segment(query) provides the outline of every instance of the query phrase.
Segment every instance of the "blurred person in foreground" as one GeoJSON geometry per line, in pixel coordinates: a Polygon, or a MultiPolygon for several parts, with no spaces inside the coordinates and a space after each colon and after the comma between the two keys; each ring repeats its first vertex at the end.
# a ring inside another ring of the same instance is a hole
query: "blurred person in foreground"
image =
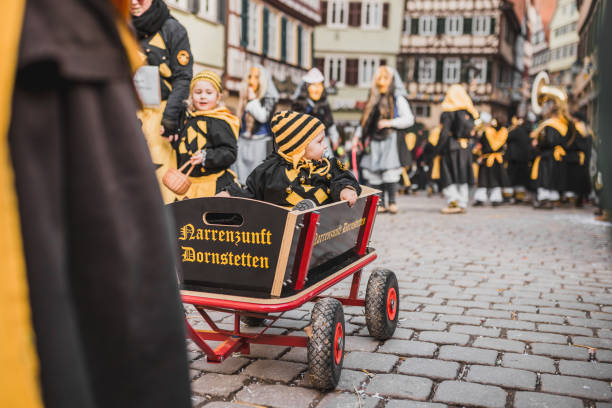
{"type": "Polygon", "coordinates": [[[0,150],[4,156],[0,163],[0,221],[4,236],[0,246],[3,275],[0,296],[3,311],[0,318],[0,382],[0,407],[86,407],[190,407],[189,384],[182,315],[175,273],[175,256],[168,223],[145,142],[136,119],[137,104],[131,78],[138,61],[138,44],[128,31],[129,3],[124,1],[80,0],[15,0],[6,5],[7,23],[1,28],[5,59],[0,74],[5,85],[0,93],[0,150]]]}

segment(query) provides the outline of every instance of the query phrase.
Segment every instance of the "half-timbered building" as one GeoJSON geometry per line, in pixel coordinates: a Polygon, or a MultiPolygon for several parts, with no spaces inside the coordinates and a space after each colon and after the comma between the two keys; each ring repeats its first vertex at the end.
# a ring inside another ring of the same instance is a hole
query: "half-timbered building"
{"type": "Polygon", "coordinates": [[[470,83],[469,90],[477,109],[491,112],[498,120],[505,122],[514,114],[521,98],[522,75],[521,56],[516,54],[524,52],[522,46],[517,47],[518,37],[522,35],[521,22],[513,3],[505,0],[407,0],[401,42],[401,55],[398,61],[398,68],[407,85],[410,101],[417,120],[433,127],[439,120],[440,114],[439,104],[451,83],[470,83]]]}

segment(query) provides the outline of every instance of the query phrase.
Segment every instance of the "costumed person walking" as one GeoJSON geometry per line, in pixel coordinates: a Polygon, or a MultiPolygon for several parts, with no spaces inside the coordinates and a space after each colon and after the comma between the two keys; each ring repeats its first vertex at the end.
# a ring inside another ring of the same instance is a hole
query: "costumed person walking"
{"type": "Polygon", "coordinates": [[[302,78],[302,82],[298,86],[293,96],[292,110],[298,112],[305,113],[313,116],[320,120],[326,128],[326,140],[328,147],[325,153],[325,157],[332,158],[338,147],[340,142],[340,135],[335,125],[330,105],[327,99],[327,92],[324,86],[324,77],[318,68],[313,68],[302,78]]]}
{"type": "Polygon", "coordinates": [[[576,206],[581,207],[590,194],[592,187],[590,172],[590,163],[593,141],[591,129],[586,125],[584,115],[575,112],[574,116],[576,132],[574,134],[573,140],[568,140],[566,154],[564,158],[566,175],[566,197],[575,202],[576,206]]]}
{"type": "Polygon", "coordinates": [[[243,81],[238,108],[238,116],[241,121],[240,135],[238,143],[238,154],[235,169],[240,183],[244,184],[247,178],[254,168],[258,166],[273,150],[273,142],[269,122],[274,112],[279,98],[279,94],[268,71],[262,65],[256,64],[249,69],[248,74],[243,81]]]}
{"type": "MultiPolygon", "coordinates": [[[[482,206],[489,200],[493,206],[500,206],[503,202],[502,189],[510,184],[504,164],[504,150],[508,136],[508,130],[499,124],[494,117],[487,126],[486,125],[480,137],[480,151],[477,187],[474,196],[474,206],[482,206]]],[[[486,111],[481,115],[481,119],[485,123],[484,117],[486,112],[490,118],[490,115],[486,111]]]]}
{"type": "Polygon", "coordinates": [[[510,128],[508,133],[507,148],[505,155],[505,159],[508,167],[507,170],[510,183],[508,190],[515,204],[525,202],[528,189],[530,185],[530,167],[533,156],[533,149],[531,145],[531,140],[529,135],[532,129],[535,118],[534,112],[529,112],[526,121],[521,118],[516,120],[510,128]]]}
{"type": "Polygon", "coordinates": [[[542,114],[545,118],[531,134],[532,144],[536,149],[537,153],[532,166],[531,178],[536,194],[535,209],[553,209],[553,203],[561,198],[559,192],[564,190],[566,185],[563,159],[566,154],[565,146],[568,140],[573,138],[575,127],[572,121],[562,112],[563,107],[559,106],[560,101],[549,99],[542,105],[542,114]]]}
{"type": "Polygon", "coordinates": [[[474,179],[472,163],[472,152],[469,145],[469,140],[471,136],[475,121],[479,116],[469,96],[464,87],[458,84],[453,84],[449,88],[441,105],[443,113],[440,118],[441,128],[438,142],[434,153],[440,154],[440,186],[447,201],[447,206],[440,211],[444,214],[465,213],[469,198],[469,186],[474,185],[474,179]]]}
{"type": "Polygon", "coordinates": [[[0,222],[3,238],[0,243],[2,269],[0,330],[3,334],[0,344],[0,407],[76,408],[191,407],[183,315],[177,285],[174,244],[147,147],[136,117],[137,105],[131,77],[139,59],[139,45],[128,29],[129,2],[117,0],[14,0],[2,5],[6,22],[1,29],[3,56],[0,97],[0,222]]]}
{"type": "Polygon", "coordinates": [[[180,116],[184,106],[184,101],[189,97],[189,86],[193,72],[193,59],[186,29],[172,16],[163,0],[131,0],[131,7],[132,20],[148,65],[158,67],[161,93],[161,103],[159,108],[145,108],[137,115],[142,122],[144,132],[154,165],[162,194],[165,204],[175,200],[175,194],[160,182],[169,168],[174,168],[176,164],[169,138],[175,141],[178,137],[180,116]]]}
{"type": "Polygon", "coordinates": [[[237,151],[237,142],[240,124],[239,119],[235,116],[224,106],[219,106],[222,90],[220,77],[212,71],[202,71],[193,77],[190,87],[191,93],[188,107],[184,112],[184,117],[179,140],[174,145],[177,151],[177,164],[179,168],[191,165],[190,178],[191,184],[188,191],[183,196],[177,196],[177,200],[188,198],[211,197],[236,180],[236,174],[228,168],[236,161],[237,151]]]}
{"type": "Polygon", "coordinates": [[[367,102],[361,119],[360,126],[356,130],[352,145],[356,146],[362,139],[365,150],[361,160],[361,166],[364,177],[371,186],[382,191],[379,212],[397,213],[396,193],[403,169],[411,164],[411,154],[406,142],[403,130],[411,126],[415,122],[407,98],[407,92],[399,75],[395,69],[387,66],[381,66],[374,75],[367,102]]]}

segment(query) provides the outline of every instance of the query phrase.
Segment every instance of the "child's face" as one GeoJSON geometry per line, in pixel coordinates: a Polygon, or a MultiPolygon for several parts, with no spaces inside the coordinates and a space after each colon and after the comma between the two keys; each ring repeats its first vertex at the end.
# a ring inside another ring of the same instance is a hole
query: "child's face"
{"type": "Polygon", "coordinates": [[[327,144],[325,140],[325,133],[322,131],[308,144],[306,148],[304,157],[309,160],[321,160],[325,151],[327,147],[327,144]]]}
{"type": "Polygon", "coordinates": [[[198,81],[194,86],[192,93],[193,105],[196,110],[209,110],[214,109],[217,105],[219,101],[220,96],[213,84],[208,81],[198,81]]]}

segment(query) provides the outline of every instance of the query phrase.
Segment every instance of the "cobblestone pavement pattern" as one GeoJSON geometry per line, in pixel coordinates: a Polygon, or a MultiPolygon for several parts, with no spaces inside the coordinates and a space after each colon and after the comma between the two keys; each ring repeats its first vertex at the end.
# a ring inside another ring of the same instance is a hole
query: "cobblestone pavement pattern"
{"type": "MultiPolygon", "coordinates": [[[[612,408],[612,273],[608,240],[610,225],[594,221],[590,210],[573,210],[536,211],[528,207],[473,208],[465,215],[443,216],[437,211],[443,204],[439,198],[400,197],[400,213],[394,216],[384,214],[377,217],[372,243],[378,252],[378,260],[364,274],[361,287],[362,296],[370,271],[376,267],[389,268],[397,274],[401,296],[399,326],[393,339],[381,342],[368,337],[362,307],[345,307],[347,339],[344,368],[338,389],[328,393],[321,393],[309,387],[305,350],[270,346],[254,346],[251,355],[235,356],[218,365],[208,364],[194,343],[188,340],[194,407],[219,408],[258,406],[285,408],[314,407],[429,408],[458,407],[541,408],[612,408]]],[[[285,314],[272,333],[299,332],[307,324],[312,303],[285,314]]],[[[231,328],[231,317],[218,313],[211,313],[220,326],[231,328]]],[[[347,295],[350,280],[330,289],[331,293],[347,295]]],[[[192,310],[188,317],[195,320],[196,312],[192,310]]]]}

